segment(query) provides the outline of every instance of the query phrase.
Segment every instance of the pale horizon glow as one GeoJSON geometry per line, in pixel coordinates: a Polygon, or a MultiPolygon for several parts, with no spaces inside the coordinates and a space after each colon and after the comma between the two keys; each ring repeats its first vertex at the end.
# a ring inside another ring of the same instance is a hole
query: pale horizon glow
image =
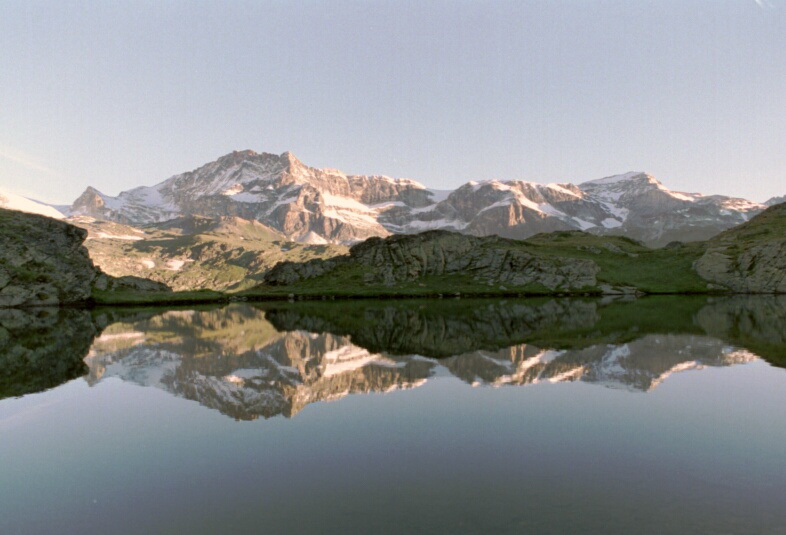
{"type": "Polygon", "coordinates": [[[672,190],[736,196],[760,202],[786,193],[786,0],[545,1],[319,1],[157,2],[146,0],[107,3],[11,0],[0,5],[0,188],[44,202],[70,204],[88,185],[110,195],[189,171],[236,149],[279,154],[289,150],[308,166],[339,169],[350,174],[376,174],[413,179],[435,189],[452,189],[471,180],[525,180],[545,183],[580,182],[632,171],[647,171],[672,190]]]}

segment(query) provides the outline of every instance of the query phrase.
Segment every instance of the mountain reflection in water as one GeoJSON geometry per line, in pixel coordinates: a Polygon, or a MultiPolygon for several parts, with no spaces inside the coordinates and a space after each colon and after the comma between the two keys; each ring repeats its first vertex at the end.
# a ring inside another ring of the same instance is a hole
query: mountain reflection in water
{"type": "Polygon", "coordinates": [[[554,299],[286,302],[172,309],[130,308],[0,310],[0,398],[0,508],[0,533],[359,533],[782,533],[786,518],[781,502],[786,489],[786,420],[783,415],[784,370],[770,365],[786,366],[786,297],[743,298],[651,297],[626,301],[554,299]],[[396,394],[348,396],[394,390],[396,394]]]}
{"type": "Polygon", "coordinates": [[[646,298],[630,302],[562,299],[532,300],[459,300],[394,302],[277,303],[258,306],[237,304],[218,309],[131,313],[119,310],[114,318],[98,317],[98,323],[110,323],[93,343],[85,359],[89,372],[86,379],[92,386],[111,376],[143,386],[153,386],[243,421],[280,415],[292,417],[310,403],[339,399],[353,393],[382,392],[418,387],[434,376],[452,376],[472,385],[498,386],[579,381],[632,391],[650,391],[673,373],[691,369],[742,364],[763,356],[777,365],[786,347],[786,299],[779,297],[701,298],[646,298]]]}

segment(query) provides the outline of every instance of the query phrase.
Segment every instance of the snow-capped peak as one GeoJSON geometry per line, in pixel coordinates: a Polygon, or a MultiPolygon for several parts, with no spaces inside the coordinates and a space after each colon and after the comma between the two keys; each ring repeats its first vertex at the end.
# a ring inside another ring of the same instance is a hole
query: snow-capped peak
{"type": "Polygon", "coordinates": [[[452,191],[432,190],[413,180],[374,175],[350,175],[336,169],[320,169],[306,166],[289,151],[279,155],[248,150],[229,153],[192,171],[175,175],[155,186],[130,189],[113,198],[90,188],[75,202],[68,215],[84,215],[135,225],[163,222],[189,213],[212,217],[234,216],[257,220],[283,233],[289,239],[314,243],[350,243],[373,236],[415,232],[439,228],[481,235],[493,234],[522,239],[537,233],[573,229],[601,233],[623,233],[650,243],[664,243],[676,239],[703,239],[750,218],[765,206],[736,199],[671,191],[646,172],[634,171],[581,183],[542,183],[517,180],[488,180],[468,182],[452,191]]]}
{"type": "Polygon", "coordinates": [[[610,176],[599,179],[588,181],[581,184],[581,186],[592,185],[598,185],[617,184],[621,182],[626,182],[631,180],[645,178],[649,181],[651,180],[657,182],[653,177],[644,172],[628,172],[623,174],[610,176]]]}

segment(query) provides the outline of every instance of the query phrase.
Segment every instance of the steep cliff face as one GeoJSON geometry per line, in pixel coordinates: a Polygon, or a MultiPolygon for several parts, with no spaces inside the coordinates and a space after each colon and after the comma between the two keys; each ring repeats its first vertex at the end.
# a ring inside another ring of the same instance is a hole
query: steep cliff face
{"type": "Polygon", "coordinates": [[[265,283],[271,285],[289,285],[343,268],[358,266],[365,270],[364,283],[388,285],[419,280],[426,277],[448,275],[465,276],[483,284],[500,284],[523,287],[533,285],[551,289],[575,289],[594,286],[599,268],[592,260],[539,256],[515,247],[516,242],[496,237],[476,237],[445,231],[430,231],[415,235],[396,235],[384,239],[372,238],[352,247],[348,255],[325,260],[314,260],[303,263],[284,262],[277,265],[265,275],[265,283]]]}
{"type": "Polygon", "coordinates": [[[696,262],[695,267],[700,276],[721,288],[744,293],[786,293],[786,204],[779,204],[771,207],[747,223],[722,233],[707,243],[707,252],[696,262]]]}

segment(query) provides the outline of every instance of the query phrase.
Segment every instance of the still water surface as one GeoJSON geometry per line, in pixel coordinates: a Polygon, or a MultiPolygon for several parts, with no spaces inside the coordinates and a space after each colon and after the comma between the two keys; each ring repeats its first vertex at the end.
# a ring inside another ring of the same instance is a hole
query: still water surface
{"type": "Polygon", "coordinates": [[[714,299],[650,298],[629,302],[559,299],[529,300],[291,303],[170,310],[166,309],[0,311],[0,517],[0,533],[345,533],[349,532],[436,533],[786,533],[786,369],[786,298],[759,297],[714,299]]]}

